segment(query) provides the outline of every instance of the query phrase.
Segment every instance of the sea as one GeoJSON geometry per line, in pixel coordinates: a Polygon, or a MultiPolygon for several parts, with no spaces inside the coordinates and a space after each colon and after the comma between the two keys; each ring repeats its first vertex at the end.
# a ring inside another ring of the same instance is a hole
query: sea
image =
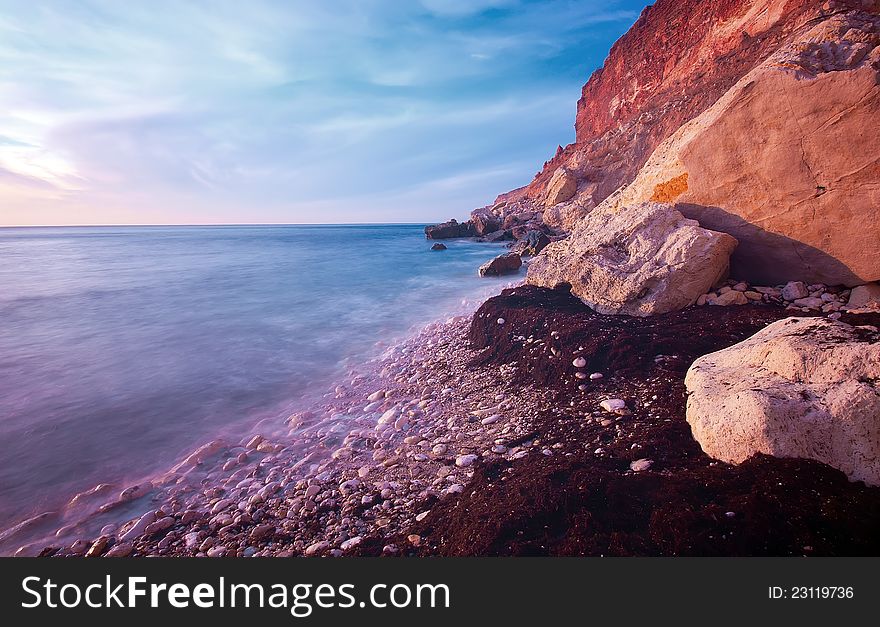
{"type": "Polygon", "coordinates": [[[247,433],[257,422],[284,418],[306,398],[330,389],[335,381],[431,321],[469,312],[512,281],[477,277],[477,266],[503,251],[503,245],[461,240],[446,240],[447,251],[432,251],[421,225],[292,225],[288,226],[96,227],[0,228],[0,532],[33,515],[62,507],[73,495],[101,483],[162,472],[199,445],[215,437],[247,433]]]}

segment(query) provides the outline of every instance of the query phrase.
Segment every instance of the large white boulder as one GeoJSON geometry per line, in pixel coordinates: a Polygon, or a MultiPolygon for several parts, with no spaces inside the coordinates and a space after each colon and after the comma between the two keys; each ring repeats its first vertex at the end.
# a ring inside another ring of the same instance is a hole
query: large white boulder
{"type": "Polygon", "coordinates": [[[839,469],[852,480],[860,480],[870,485],[880,485],[880,335],[874,327],[856,327],[823,318],[789,318],[772,324],[747,340],[726,349],[701,357],[690,367],[685,380],[688,391],[687,418],[695,438],[708,455],[736,465],[757,453],[786,457],[814,459],[839,469]]]}
{"type": "Polygon", "coordinates": [[[687,219],[670,205],[655,203],[644,203],[609,211],[593,211],[579,222],[569,238],[549,245],[530,263],[527,282],[549,288],[565,282],[572,286],[572,293],[600,313],[646,316],[677,310],[690,305],[726,275],[730,256],[738,243],[732,236],[703,229],[696,221],[687,219]]]}

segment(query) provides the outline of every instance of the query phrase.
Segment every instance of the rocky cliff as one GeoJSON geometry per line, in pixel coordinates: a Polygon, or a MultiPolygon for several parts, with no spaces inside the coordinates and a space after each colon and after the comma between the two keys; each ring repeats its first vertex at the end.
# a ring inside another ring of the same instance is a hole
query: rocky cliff
{"type": "Polygon", "coordinates": [[[552,230],[569,231],[595,208],[617,210],[625,203],[668,202],[706,228],[731,233],[740,243],[731,263],[734,276],[770,284],[790,279],[852,285],[880,279],[880,257],[870,243],[879,239],[880,157],[876,119],[880,100],[879,0],[820,2],[813,0],[661,0],[645,10],[630,31],[613,46],[603,67],[595,72],[583,88],[576,119],[576,143],[559,149],[528,186],[500,195],[492,205],[473,211],[474,223],[497,227],[514,217],[552,230]]]}

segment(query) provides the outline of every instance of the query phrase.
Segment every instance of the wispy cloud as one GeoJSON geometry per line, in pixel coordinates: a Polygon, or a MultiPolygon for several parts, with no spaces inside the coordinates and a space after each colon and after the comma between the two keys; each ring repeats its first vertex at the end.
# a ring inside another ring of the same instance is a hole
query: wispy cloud
{"type": "Polygon", "coordinates": [[[558,144],[572,141],[575,104],[581,84],[604,57],[611,43],[633,22],[645,3],[626,0],[466,0],[424,0],[407,4],[391,0],[281,1],[218,1],[123,3],[110,0],[39,2],[0,0],[0,223],[177,222],[289,222],[316,221],[431,220],[465,213],[510,187],[526,183],[558,144]]]}

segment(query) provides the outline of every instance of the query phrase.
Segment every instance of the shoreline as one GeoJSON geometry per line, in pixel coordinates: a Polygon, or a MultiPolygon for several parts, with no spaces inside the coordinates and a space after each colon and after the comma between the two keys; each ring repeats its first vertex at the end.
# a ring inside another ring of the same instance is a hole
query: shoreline
{"type": "MultiPolygon", "coordinates": [[[[289,403],[291,415],[263,418],[241,431],[241,439],[221,435],[182,455],[168,470],[145,476],[136,481],[103,482],[71,496],[66,505],[55,510],[41,512],[3,530],[1,535],[9,555],[36,555],[46,546],[73,548],[71,554],[82,554],[83,538],[93,538],[109,534],[120,536],[119,530],[152,511],[180,513],[180,502],[191,504],[182,511],[205,508],[206,500],[198,496],[198,484],[208,481],[222,482],[224,476],[240,478],[244,468],[259,473],[269,464],[288,465],[298,475],[329,460],[334,462],[332,445],[349,421],[365,432],[388,410],[401,405],[402,398],[389,398],[378,403],[363,401],[357,394],[373,395],[375,386],[394,388],[398,383],[390,382],[386,364],[413,350],[422,343],[469,318],[484,299],[467,295],[440,318],[427,324],[417,323],[407,332],[375,342],[373,355],[354,362],[341,362],[342,371],[323,386],[289,403]]],[[[516,283],[517,277],[508,277],[509,281],[494,285],[493,294],[516,283]]]]}
{"type": "MultiPolygon", "coordinates": [[[[812,492],[860,512],[864,524],[880,523],[880,489],[850,483],[837,471],[816,462],[763,457],[734,468],[711,459],[701,452],[684,420],[683,376],[694,357],[743,340],[773,320],[801,314],[777,304],[756,304],[730,307],[694,306],[674,314],[644,319],[596,314],[567,293],[520,285],[486,301],[475,314],[435,322],[390,348],[371,365],[370,374],[358,374],[328,392],[316,406],[288,417],[286,435],[250,435],[238,442],[208,442],[149,488],[130,489],[104,507],[108,514],[128,507],[132,520],[70,543],[34,543],[29,552],[57,556],[309,556],[375,555],[714,554],[719,547],[701,527],[718,525],[722,536],[737,528],[742,534],[726,554],[824,554],[880,553],[880,547],[849,546],[839,538],[806,544],[791,533],[762,550],[759,537],[773,524],[741,530],[766,514],[746,503],[760,476],[798,484],[797,496],[787,497],[766,486],[777,507],[800,532],[817,525],[816,521],[792,522],[817,508],[812,492]],[[654,523],[657,515],[676,518],[700,504],[689,502],[702,483],[715,485],[717,494],[686,522],[654,523]],[[574,379],[568,352],[587,356],[596,378],[574,379]],[[583,524],[584,512],[566,512],[593,485],[604,493],[582,502],[596,528],[583,524]],[[604,411],[599,400],[615,396],[625,400],[626,410],[604,411]],[[627,494],[636,494],[655,509],[633,512],[627,494]],[[620,538],[622,510],[626,512],[628,536],[620,538]],[[680,541],[650,539],[668,533],[681,536],[680,541]],[[669,492],[677,497],[673,506],[662,501],[669,492]],[[549,535],[541,529],[563,525],[549,535]]],[[[838,516],[817,526],[851,524],[838,516]]]]}

